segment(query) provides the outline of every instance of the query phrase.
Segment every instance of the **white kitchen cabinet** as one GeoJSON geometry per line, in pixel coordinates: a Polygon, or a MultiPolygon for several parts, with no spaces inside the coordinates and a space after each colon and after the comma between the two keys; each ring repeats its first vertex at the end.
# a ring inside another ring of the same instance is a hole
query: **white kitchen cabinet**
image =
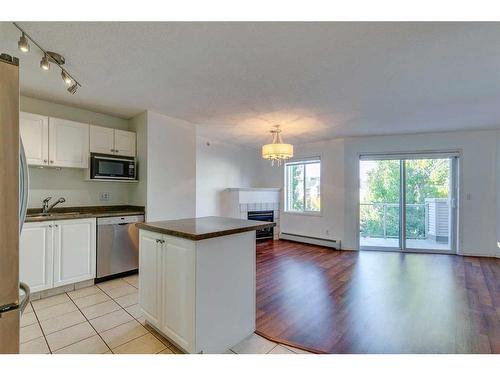
{"type": "Polygon", "coordinates": [[[116,129],[115,130],[114,144],[115,154],[117,155],[135,157],[136,153],[136,134],[133,132],[116,129]]]}
{"type": "Polygon", "coordinates": [[[91,125],[90,128],[90,150],[91,152],[135,157],[136,153],[136,135],[134,132],[91,125]]]}
{"type": "Polygon", "coordinates": [[[87,219],[63,220],[25,223],[20,238],[20,280],[25,282],[29,285],[32,292],[36,292],[64,285],[70,284],[95,278],[96,250],[96,218],[87,219]]]}
{"type": "Polygon", "coordinates": [[[106,154],[114,153],[114,129],[100,126],[90,125],[90,152],[106,154]]]}
{"type": "Polygon", "coordinates": [[[56,287],[95,278],[96,254],[96,222],[94,218],[89,219],[81,219],[57,221],[54,222],[54,244],[53,248],[54,254],[53,258],[54,262],[53,271],[54,275],[53,282],[53,286],[56,287]]]}
{"type": "Polygon", "coordinates": [[[82,123],[63,119],[53,118],[49,118],[49,165],[51,166],[81,168],[88,168],[89,152],[89,125],[82,123]]]}
{"type": "Polygon", "coordinates": [[[183,348],[189,351],[194,351],[195,307],[195,250],[192,242],[168,236],[164,236],[163,243],[161,264],[163,279],[161,291],[162,311],[162,318],[160,324],[161,331],[173,339],[183,348]]]}
{"type": "Polygon", "coordinates": [[[146,321],[188,353],[222,353],[255,331],[255,232],[248,232],[196,241],[142,229],[139,232],[139,303],[146,321]]]}
{"type": "Polygon", "coordinates": [[[53,259],[53,245],[52,226],[51,222],[35,222],[33,223],[25,223],[23,227],[20,239],[19,264],[20,264],[19,277],[21,281],[25,282],[30,286],[31,292],[38,292],[52,287],[53,259]]]}
{"type": "Polygon", "coordinates": [[[147,293],[144,293],[139,296],[139,302],[142,308],[144,316],[154,325],[158,327],[160,324],[160,280],[159,274],[161,254],[160,252],[162,245],[162,235],[151,232],[144,232],[140,237],[140,246],[142,250],[139,254],[139,269],[141,270],[139,274],[139,285],[148,285],[147,293]]]}
{"type": "Polygon", "coordinates": [[[49,164],[49,118],[45,116],[23,112],[20,112],[20,132],[28,164],[42,166],[49,164]]]}

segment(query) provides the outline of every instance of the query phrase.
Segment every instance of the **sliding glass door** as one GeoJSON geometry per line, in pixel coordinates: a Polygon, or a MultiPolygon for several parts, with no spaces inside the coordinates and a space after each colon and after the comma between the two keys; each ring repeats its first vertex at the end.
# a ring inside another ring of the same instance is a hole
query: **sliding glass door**
{"type": "Polygon", "coordinates": [[[386,250],[398,250],[455,253],[457,203],[457,156],[451,155],[419,154],[421,155],[405,155],[396,157],[382,156],[361,157],[360,166],[359,244],[361,249],[386,250]]]}
{"type": "Polygon", "coordinates": [[[383,249],[399,249],[401,245],[400,241],[401,239],[401,209],[400,211],[401,191],[400,160],[360,160],[360,246],[364,248],[383,249]]]}

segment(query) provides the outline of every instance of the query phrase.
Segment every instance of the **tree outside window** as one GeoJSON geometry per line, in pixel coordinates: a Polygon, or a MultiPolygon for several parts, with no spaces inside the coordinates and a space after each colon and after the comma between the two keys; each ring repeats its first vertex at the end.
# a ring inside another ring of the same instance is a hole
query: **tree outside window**
{"type": "Polygon", "coordinates": [[[285,212],[320,212],[321,208],[320,195],[321,165],[320,160],[310,160],[312,161],[294,162],[285,164],[285,212]]]}

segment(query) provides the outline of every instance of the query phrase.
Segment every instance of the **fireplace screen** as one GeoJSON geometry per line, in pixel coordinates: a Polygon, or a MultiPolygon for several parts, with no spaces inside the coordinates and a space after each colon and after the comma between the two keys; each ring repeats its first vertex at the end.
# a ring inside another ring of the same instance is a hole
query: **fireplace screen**
{"type": "MultiPolygon", "coordinates": [[[[248,219],[251,220],[263,221],[272,222],[274,221],[274,215],[273,211],[249,211],[248,214],[248,219]]],[[[273,239],[274,229],[275,228],[272,227],[263,229],[256,231],[256,239],[273,239]]]]}

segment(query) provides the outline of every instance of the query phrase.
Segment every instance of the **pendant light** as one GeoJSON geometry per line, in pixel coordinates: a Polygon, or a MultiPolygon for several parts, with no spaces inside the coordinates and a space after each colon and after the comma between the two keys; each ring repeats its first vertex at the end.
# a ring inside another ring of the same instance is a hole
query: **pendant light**
{"type": "Polygon", "coordinates": [[[21,52],[26,53],[30,51],[30,46],[27,38],[26,37],[24,32],[22,32],[22,34],[18,42],[18,47],[21,52]]]}
{"type": "Polygon", "coordinates": [[[289,144],[283,143],[281,136],[281,132],[280,125],[275,125],[275,129],[270,131],[273,134],[272,143],[262,146],[262,156],[264,159],[271,160],[271,165],[274,166],[275,165],[280,166],[284,160],[289,159],[293,157],[293,145],[289,144]]]}

